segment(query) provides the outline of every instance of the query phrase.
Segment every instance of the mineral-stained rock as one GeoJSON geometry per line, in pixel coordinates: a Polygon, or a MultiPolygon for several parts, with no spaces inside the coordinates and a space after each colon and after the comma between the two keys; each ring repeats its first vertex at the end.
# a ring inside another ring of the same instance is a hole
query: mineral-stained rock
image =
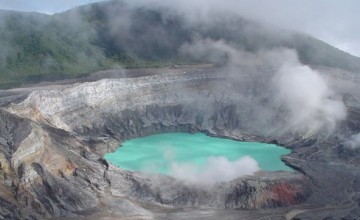
{"type": "MultiPolygon", "coordinates": [[[[209,215],[220,217],[227,213],[229,220],[241,216],[245,219],[268,217],[274,219],[299,216],[320,216],[353,217],[359,212],[359,155],[352,149],[346,148],[341,138],[360,133],[359,110],[351,97],[357,96],[349,91],[338,91],[350,97],[348,118],[331,135],[320,132],[303,135],[283,127],[286,113],[281,110],[259,117],[260,110],[250,104],[255,102],[264,109],[274,107],[265,93],[250,93],[248,82],[241,82],[236,91],[226,91],[227,86],[233,82],[218,73],[219,69],[206,68],[172,72],[145,76],[132,78],[112,79],[50,87],[17,90],[16,99],[7,98],[0,109],[0,218],[11,219],[40,219],[54,217],[68,217],[90,216],[94,218],[102,216],[166,219],[179,218],[188,211],[193,214],[194,218],[209,215]],[[148,176],[140,173],[125,171],[106,162],[102,155],[116,149],[122,141],[130,138],[163,132],[202,132],[211,135],[239,140],[275,143],[292,149],[292,153],[281,158],[290,166],[294,168],[294,172],[259,172],[252,176],[241,177],[228,182],[207,186],[194,185],[162,175],[148,176]]],[[[339,81],[339,76],[328,75],[328,80],[339,81]]]]}

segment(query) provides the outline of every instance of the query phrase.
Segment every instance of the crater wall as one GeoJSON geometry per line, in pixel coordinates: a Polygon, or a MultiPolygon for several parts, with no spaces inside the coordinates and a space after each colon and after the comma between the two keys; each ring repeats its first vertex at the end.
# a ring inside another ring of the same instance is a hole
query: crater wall
{"type": "MultiPolygon", "coordinates": [[[[343,158],[339,157],[340,137],[357,132],[358,126],[356,103],[346,119],[333,134],[325,132],[302,133],[285,126],[288,120],[286,110],[280,108],[273,110],[276,106],[269,96],[270,88],[265,86],[265,82],[234,78],[215,68],[203,68],[201,69],[170,69],[165,73],[131,78],[107,79],[91,82],[68,84],[58,87],[34,88],[21,99],[16,95],[14,100],[3,106],[0,112],[1,119],[0,158],[3,179],[0,186],[6,194],[0,194],[0,215],[5,218],[30,218],[37,219],[56,216],[85,216],[99,212],[105,207],[111,207],[112,201],[127,201],[146,211],[146,215],[153,216],[157,209],[166,205],[171,212],[172,208],[261,209],[282,208],[274,213],[286,210],[292,207],[305,207],[306,212],[332,207],[349,210],[345,214],[357,211],[356,202],[358,190],[356,186],[357,169],[351,170],[358,162],[357,157],[343,149],[343,158]],[[298,172],[261,172],[253,176],[239,178],[227,183],[223,183],[207,188],[187,184],[169,177],[161,176],[150,177],[122,170],[107,163],[103,158],[104,153],[115,150],[121,142],[129,138],[170,131],[196,132],[200,131],[211,135],[246,141],[258,141],[275,143],[292,149],[292,153],[282,159],[298,172]],[[343,185],[336,183],[339,175],[348,180],[343,185]],[[265,87],[261,91],[254,83],[265,87]]],[[[328,75],[330,81],[338,78],[328,75]]],[[[354,94],[341,91],[352,97],[354,94]]]]}

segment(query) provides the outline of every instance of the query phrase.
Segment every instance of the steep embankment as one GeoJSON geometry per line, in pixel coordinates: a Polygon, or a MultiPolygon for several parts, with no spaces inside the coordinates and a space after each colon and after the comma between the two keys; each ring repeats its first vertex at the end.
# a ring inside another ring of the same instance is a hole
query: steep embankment
{"type": "Polygon", "coordinates": [[[95,70],[116,67],[117,70],[100,72],[78,80],[68,80],[51,86],[45,83],[28,88],[19,88],[0,92],[0,219],[43,219],[57,216],[77,218],[83,216],[143,217],[158,219],[208,218],[210,214],[218,219],[225,217],[233,219],[280,218],[308,218],[321,219],[329,217],[350,219],[359,215],[360,188],[359,151],[357,136],[360,132],[359,75],[345,70],[359,72],[360,64],[359,59],[312,38],[263,26],[244,19],[237,15],[218,12],[213,16],[196,19],[174,9],[146,5],[130,6],[118,0],[84,6],[51,16],[31,13],[1,12],[0,33],[1,40],[0,69],[1,86],[10,87],[18,83],[27,83],[46,79],[73,78],[95,70]],[[112,151],[128,138],[169,131],[200,132],[239,140],[271,142],[291,149],[292,153],[281,158],[297,172],[264,172],[208,187],[188,184],[169,177],[159,176],[147,176],[122,170],[107,163],[103,158],[104,153],[112,151]],[[208,62],[216,65],[193,66],[157,69],[137,69],[126,71],[119,69],[119,65],[127,67],[152,66],[181,62],[208,62]],[[185,215],[190,210],[191,216],[185,215]]]}
{"type": "MultiPolygon", "coordinates": [[[[227,103],[216,103],[216,98],[208,89],[209,85],[222,78],[215,72],[208,71],[198,70],[183,73],[178,70],[174,73],[137,78],[112,80],[106,79],[100,81],[66,86],[60,89],[33,91],[22,103],[10,105],[6,111],[26,119],[30,131],[23,138],[19,138],[20,146],[7,153],[5,161],[9,163],[14,176],[8,181],[16,181],[16,187],[28,193],[28,197],[17,191],[15,195],[20,201],[31,199],[34,213],[47,216],[67,215],[95,207],[99,201],[99,197],[130,196],[145,201],[184,207],[194,207],[203,206],[207,207],[230,208],[242,207],[247,208],[282,206],[304,201],[309,192],[306,178],[296,174],[285,173],[282,175],[265,177],[254,177],[207,189],[190,186],[167,177],[148,178],[120,170],[107,164],[101,157],[102,154],[117,147],[120,142],[127,138],[153,133],[179,130],[189,132],[202,130],[215,135],[224,135],[234,138],[255,139],[242,133],[235,128],[239,125],[234,120],[236,107],[227,103]],[[218,107],[203,113],[203,106],[212,104],[218,107]],[[198,108],[192,104],[201,97],[205,100],[198,108]],[[288,197],[283,201],[281,191],[285,190],[288,197]],[[189,94],[179,94],[185,87],[189,94]],[[280,191],[274,189],[278,186],[280,191]]],[[[22,215],[26,215],[26,209],[22,208],[22,215]]]]}
{"type": "MultiPolygon", "coordinates": [[[[339,135],[349,132],[353,132],[360,127],[357,120],[358,110],[350,113],[347,121],[335,135],[325,137],[318,133],[306,138],[295,134],[290,135],[277,127],[281,124],[269,124],[262,122],[263,118],[255,119],[258,113],[249,111],[254,106],[246,107],[256,96],[248,91],[248,97],[239,99],[235,94],[245,94],[246,88],[228,91],[229,85],[235,80],[224,77],[223,70],[210,68],[167,69],[164,74],[144,76],[137,78],[105,79],[99,81],[66,85],[56,88],[36,89],[23,99],[1,109],[1,147],[2,151],[1,169],[4,179],[0,186],[9,194],[1,194],[1,215],[6,218],[28,217],[41,218],[53,216],[71,216],[97,214],[124,217],[142,216],[167,219],[179,215],[179,207],[193,208],[194,216],[204,216],[199,207],[209,209],[216,216],[226,215],[220,210],[236,208],[256,209],[260,212],[230,211],[228,216],[250,218],[269,216],[284,216],[290,210],[286,207],[299,207],[304,215],[315,214],[320,217],[330,215],[345,216],[356,211],[355,201],[358,190],[356,184],[358,171],[347,162],[357,163],[354,155],[338,156],[339,135]],[[121,170],[109,164],[101,158],[104,153],[113,150],[125,139],[143,135],[169,131],[182,131],[189,132],[202,131],[209,134],[242,140],[277,142],[292,149],[293,153],[284,158],[287,163],[302,173],[279,172],[259,173],[254,176],[241,178],[207,188],[186,184],[168,177],[150,177],[121,170]],[[326,207],[336,210],[332,215],[326,207]],[[275,207],[280,209],[259,210],[275,207]],[[220,208],[217,212],[210,208],[220,208]],[[254,127],[261,122],[263,126],[254,127]]],[[[329,76],[329,82],[343,79],[329,76]]]]}

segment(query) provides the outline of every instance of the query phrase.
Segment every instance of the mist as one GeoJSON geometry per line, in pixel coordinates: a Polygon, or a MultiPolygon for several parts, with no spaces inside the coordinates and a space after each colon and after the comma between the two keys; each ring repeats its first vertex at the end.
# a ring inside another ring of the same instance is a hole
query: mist
{"type": "Polygon", "coordinates": [[[360,133],[358,134],[353,135],[345,142],[345,146],[346,146],[352,149],[359,149],[360,147],[360,133]]]}
{"type": "Polygon", "coordinates": [[[163,159],[167,163],[157,164],[156,162],[146,163],[146,165],[142,167],[141,171],[145,174],[156,174],[159,168],[164,168],[168,169],[167,174],[182,181],[187,184],[193,184],[203,186],[210,186],[221,182],[225,182],[248,175],[252,175],[261,169],[256,160],[249,156],[244,156],[235,160],[230,161],[226,156],[210,156],[206,158],[206,162],[202,164],[199,164],[195,162],[180,162],[172,145],[166,145],[159,145],[157,150],[162,154],[163,159]]]}
{"type": "Polygon", "coordinates": [[[315,2],[310,0],[294,1],[278,0],[271,2],[262,0],[248,1],[241,0],[239,1],[234,0],[218,1],[212,0],[180,1],[151,0],[153,1],[144,0],[140,1],[135,1],[139,4],[157,5],[175,8],[187,12],[186,14],[196,19],[207,17],[205,18],[211,21],[214,16],[208,16],[217,11],[236,14],[268,25],[280,27],[289,30],[307,33],[335,46],[340,49],[348,52],[356,56],[360,56],[360,44],[358,40],[360,35],[358,28],[360,20],[357,11],[359,7],[359,2],[355,0],[351,0],[341,3],[335,0],[320,0],[315,2]],[[338,16],[333,16],[335,11],[338,16]],[[192,11],[197,13],[188,13],[192,11]]]}
{"type": "Polygon", "coordinates": [[[325,129],[329,132],[333,132],[338,122],[344,120],[346,117],[346,108],[340,97],[335,94],[317,72],[309,67],[300,63],[296,55],[293,51],[286,51],[285,60],[273,78],[273,83],[276,89],[275,97],[289,112],[290,119],[289,122],[289,126],[300,130],[309,134],[313,133],[321,129],[325,129]]]}
{"type": "MultiPolygon", "coordinates": [[[[33,60],[34,66],[42,71],[64,71],[79,75],[95,70],[110,68],[120,68],[127,64],[131,67],[138,67],[137,60],[155,63],[166,63],[174,60],[183,62],[208,63],[214,64],[223,80],[211,85],[208,97],[199,96],[179,85],[169,91],[184,97],[191,97],[194,103],[202,103],[196,107],[207,115],[211,115],[214,108],[214,102],[236,105],[239,122],[244,129],[262,135],[283,135],[290,132],[302,136],[312,135],[319,132],[332,133],[336,128],[337,124],[346,118],[346,108],[340,96],[328,86],[326,82],[312,67],[328,64],[336,64],[331,55],[327,56],[328,50],[315,49],[314,44],[322,49],[326,46],[310,38],[264,24],[245,19],[242,14],[243,9],[237,12],[233,10],[237,4],[234,0],[225,5],[215,1],[176,2],[172,1],[138,1],[134,2],[112,1],[86,6],[53,16],[52,21],[44,28],[69,24],[66,34],[58,30],[45,39],[56,39],[62,34],[66,42],[77,39],[71,43],[80,49],[67,47],[66,56],[62,57],[65,42],[61,41],[61,46],[44,50],[59,51],[59,55],[53,58],[50,53],[43,63],[38,61],[38,56],[29,55],[33,60]],[[73,33],[80,29],[84,33],[80,36],[73,33]],[[70,37],[74,34],[79,38],[70,37]]],[[[37,74],[37,69],[23,65],[24,72],[30,70],[37,74]]],[[[5,55],[0,55],[0,64],[8,60],[4,51],[5,55]]],[[[17,59],[15,47],[10,49],[13,58],[17,59]]],[[[9,76],[18,65],[14,65],[13,69],[9,69],[9,76]]],[[[26,19],[20,19],[26,27],[26,19]]],[[[30,30],[29,37],[33,36],[30,30]]],[[[41,53],[39,57],[45,57],[41,53]]]]}
{"type": "Polygon", "coordinates": [[[252,158],[248,156],[243,157],[235,161],[230,161],[226,158],[222,156],[213,157],[208,157],[207,161],[203,167],[197,165],[186,163],[178,163],[175,161],[172,162],[170,172],[171,176],[175,177],[187,183],[202,185],[212,185],[216,183],[230,181],[236,178],[242,177],[246,175],[251,175],[260,170],[258,163],[252,158]]]}
{"type": "Polygon", "coordinates": [[[247,100],[251,100],[252,109],[256,109],[256,115],[250,116],[253,120],[250,122],[258,127],[267,128],[272,121],[278,121],[278,125],[274,124],[272,129],[283,134],[289,131],[306,136],[312,135],[321,131],[327,134],[331,133],[335,130],[338,123],[346,119],[347,111],[340,95],[336,94],[327,84],[320,74],[309,66],[301,63],[295,50],[284,48],[277,48],[269,50],[262,50],[252,53],[241,49],[224,39],[214,40],[207,38],[203,39],[199,37],[195,37],[192,43],[186,43],[180,48],[180,52],[195,59],[204,59],[210,62],[224,65],[225,69],[222,75],[226,77],[233,88],[229,93],[228,88],[217,87],[212,88],[214,93],[220,92],[225,93],[234,101],[241,105],[241,102],[249,102],[238,97],[247,96],[247,100]],[[269,103],[261,103],[260,99],[273,100],[269,103]]]}

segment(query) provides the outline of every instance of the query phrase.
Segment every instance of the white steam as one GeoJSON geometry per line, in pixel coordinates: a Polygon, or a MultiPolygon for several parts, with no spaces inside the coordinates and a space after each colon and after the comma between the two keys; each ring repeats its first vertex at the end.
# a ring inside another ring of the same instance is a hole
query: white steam
{"type": "Polygon", "coordinates": [[[230,161],[226,158],[222,156],[216,157],[209,157],[205,165],[201,168],[197,165],[193,164],[172,162],[170,174],[175,177],[189,183],[204,185],[211,185],[220,182],[229,181],[242,176],[249,175],[253,174],[260,169],[257,162],[253,158],[246,156],[235,161],[230,161]]]}
{"type": "MultiPolygon", "coordinates": [[[[229,78],[232,83],[237,83],[236,87],[248,87],[254,91],[258,88],[265,92],[260,96],[272,100],[270,105],[265,107],[261,115],[267,115],[273,119],[268,121],[277,121],[282,120],[285,124],[273,129],[279,132],[295,132],[304,135],[311,135],[317,132],[322,131],[329,133],[333,132],[338,122],[346,119],[346,108],[340,97],[338,97],[326,83],[319,73],[299,61],[296,51],[288,49],[280,48],[268,50],[263,50],[252,53],[246,52],[223,40],[202,39],[196,36],[192,43],[186,43],[181,47],[180,52],[198,59],[207,59],[211,62],[226,64],[229,78]]],[[[256,97],[256,94],[252,94],[252,98],[256,97]]],[[[256,110],[262,109],[260,105],[256,110]]]]}
{"type": "Polygon", "coordinates": [[[330,132],[334,130],[337,122],[345,119],[346,115],[346,109],[344,103],[334,93],[328,86],[318,73],[309,67],[304,65],[299,62],[295,53],[287,52],[282,65],[274,78],[274,84],[277,89],[276,96],[279,101],[290,111],[290,127],[308,134],[318,131],[321,129],[325,128],[330,132]]]}
{"type": "Polygon", "coordinates": [[[186,43],[179,49],[181,54],[185,55],[189,55],[194,58],[202,60],[206,59],[211,62],[215,63],[234,62],[234,60],[239,60],[240,56],[239,51],[234,48],[223,40],[218,40],[216,41],[209,38],[203,39],[199,37],[195,37],[192,43],[186,43]]]}
{"type": "Polygon", "coordinates": [[[142,167],[142,172],[149,174],[155,174],[159,168],[164,168],[168,169],[167,174],[173,177],[183,181],[186,183],[200,185],[204,186],[205,185],[209,186],[219,182],[225,182],[247,175],[251,175],[260,170],[260,168],[256,160],[249,156],[245,156],[234,161],[231,161],[224,156],[209,156],[204,164],[199,164],[191,162],[180,162],[175,149],[170,145],[166,144],[161,146],[159,149],[166,163],[161,163],[161,165],[157,163],[149,163],[142,167]]]}
{"type": "Polygon", "coordinates": [[[345,143],[346,146],[351,148],[354,149],[360,148],[360,133],[358,134],[350,136],[352,137],[347,141],[345,143]]]}

